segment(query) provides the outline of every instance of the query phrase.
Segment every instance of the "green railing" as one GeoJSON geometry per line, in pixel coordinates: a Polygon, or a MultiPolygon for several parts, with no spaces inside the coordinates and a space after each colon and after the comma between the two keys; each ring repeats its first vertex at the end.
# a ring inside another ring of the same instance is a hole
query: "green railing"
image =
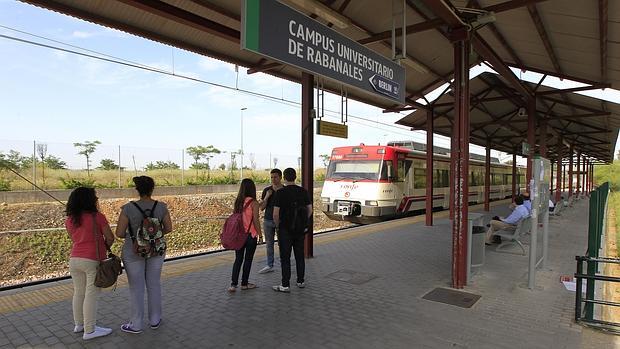
{"type": "Polygon", "coordinates": [[[620,282],[619,278],[597,274],[599,269],[599,263],[619,263],[618,259],[607,258],[599,256],[599,252],[602,245],[602,236],[605,229],[605,220],[607,208],[607,201],[609,193],[609,183],[605,182],[590,194],[589,203],[588,248],[585,256],[576,256],[577,264],[577,272],[575,276],[577,284],[575,318],[576,321],[586,322],[599,324],[620,326],[620,324],[613,324],[594,319],[594,304],[598,304],[612,306],[616,306],[620,305],[605,301],[595,299],[596,281],[620,282]],[[581,293],[583,279],[587,280],[585,300],[581,293]],[[586,274],[583,273],[583,262],[586,262],[586,274]],[[581,307],[585,302],[585,307],[581,307]]]}

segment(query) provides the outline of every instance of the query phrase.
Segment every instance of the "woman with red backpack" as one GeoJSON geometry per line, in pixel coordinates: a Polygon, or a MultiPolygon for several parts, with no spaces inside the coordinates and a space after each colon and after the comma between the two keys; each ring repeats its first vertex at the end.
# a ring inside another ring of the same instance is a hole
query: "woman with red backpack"
{"type": "Polygon", "coordinates": [[[241,285],[241,290],[255,289],[257,285],[248,282],[253,259],[257,244],[258,238],[262,237],[261,226],[259,220],[259,205],[256,199],[256,186],[252,179],[246,178],[241,182],[239,191],[234,206],[234,213],[242,213],[244,230],[248,233],[245,244],[239,249],[235,250],[235,261],[233,265],[231,286],[228,288],[228,292],[235,292],[238,284],[239,274],[243,265],[241,285]]]}

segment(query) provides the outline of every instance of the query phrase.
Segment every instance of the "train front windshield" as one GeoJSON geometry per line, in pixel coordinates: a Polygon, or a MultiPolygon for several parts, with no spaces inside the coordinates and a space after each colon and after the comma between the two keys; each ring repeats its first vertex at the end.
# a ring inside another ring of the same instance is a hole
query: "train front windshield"
{"type": "Polygon", "coordinates": [[[382,162],[381,160],[332,160],[329,165],[327,172],[326,179],[333,180],[351,179],[354,180],[372,180],[387,179],[387,161],[382,162]]]}

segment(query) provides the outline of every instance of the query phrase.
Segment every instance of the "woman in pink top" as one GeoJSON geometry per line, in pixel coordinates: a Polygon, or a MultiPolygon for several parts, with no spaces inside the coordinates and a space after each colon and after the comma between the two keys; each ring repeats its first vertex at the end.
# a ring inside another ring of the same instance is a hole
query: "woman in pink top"
{"type": "Polygon", "coordinates": [[[114,241],[114,237],[112,233],[106,217],[98,211],[98,200],[94,188],[78,187],[71,193],[66,206],[67,217],[65,225],[72,241],[71,255],[69,262],[69,267],[74,286],[73,304],[74,328],[74,333],[84,332],[83,339],[87,340],[108,335],[113,331],[109,328],[96,326],[97,294],[100,289],[94,285],[95,278],[99,261],[106,258],[106,245],[111,246],[114,241]],[[99,255],[97,255],[97,245],[98,244],[99,255]]]}
{"type": "Polygon", "coordinates": [[[256,248],[258,238],[262,236],[261,227],[259,220],[259,205],[256,199],[256,187],[254,182],[247,178],[242,180],[239,192],[235,201],[234,212],[242,212],[244,227],[248,234],[246,242],[242,248],[235,251],[235,260],[232,273],[232,281],[228,291],[235,292],[237,287],[240,270],[243,264],[243,268],[241,286],[241,290],[253,289],[257,287],[256,285],[248,282],[253,258],[256,248]]]}

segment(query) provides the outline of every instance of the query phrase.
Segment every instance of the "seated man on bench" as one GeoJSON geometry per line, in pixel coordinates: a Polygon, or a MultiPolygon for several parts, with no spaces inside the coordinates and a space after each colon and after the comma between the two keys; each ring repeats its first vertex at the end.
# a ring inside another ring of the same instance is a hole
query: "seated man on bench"
{"type": "Polygon", "coordinates": [[[516,229],[517,225],[520,220],[529,216],[530,214],[527,208],[523,204],[524,200],[522,196],[516,196],[515,201],[516,207],[509,216],[505,218],[501,218],[497,216],[493,217],[489,225],[488,224],[489,228],[486,234],[486,239],[485,243],[489,246],[492,242],[492,237],[497,231],[504,230],[512,230],[516,229]]]}

